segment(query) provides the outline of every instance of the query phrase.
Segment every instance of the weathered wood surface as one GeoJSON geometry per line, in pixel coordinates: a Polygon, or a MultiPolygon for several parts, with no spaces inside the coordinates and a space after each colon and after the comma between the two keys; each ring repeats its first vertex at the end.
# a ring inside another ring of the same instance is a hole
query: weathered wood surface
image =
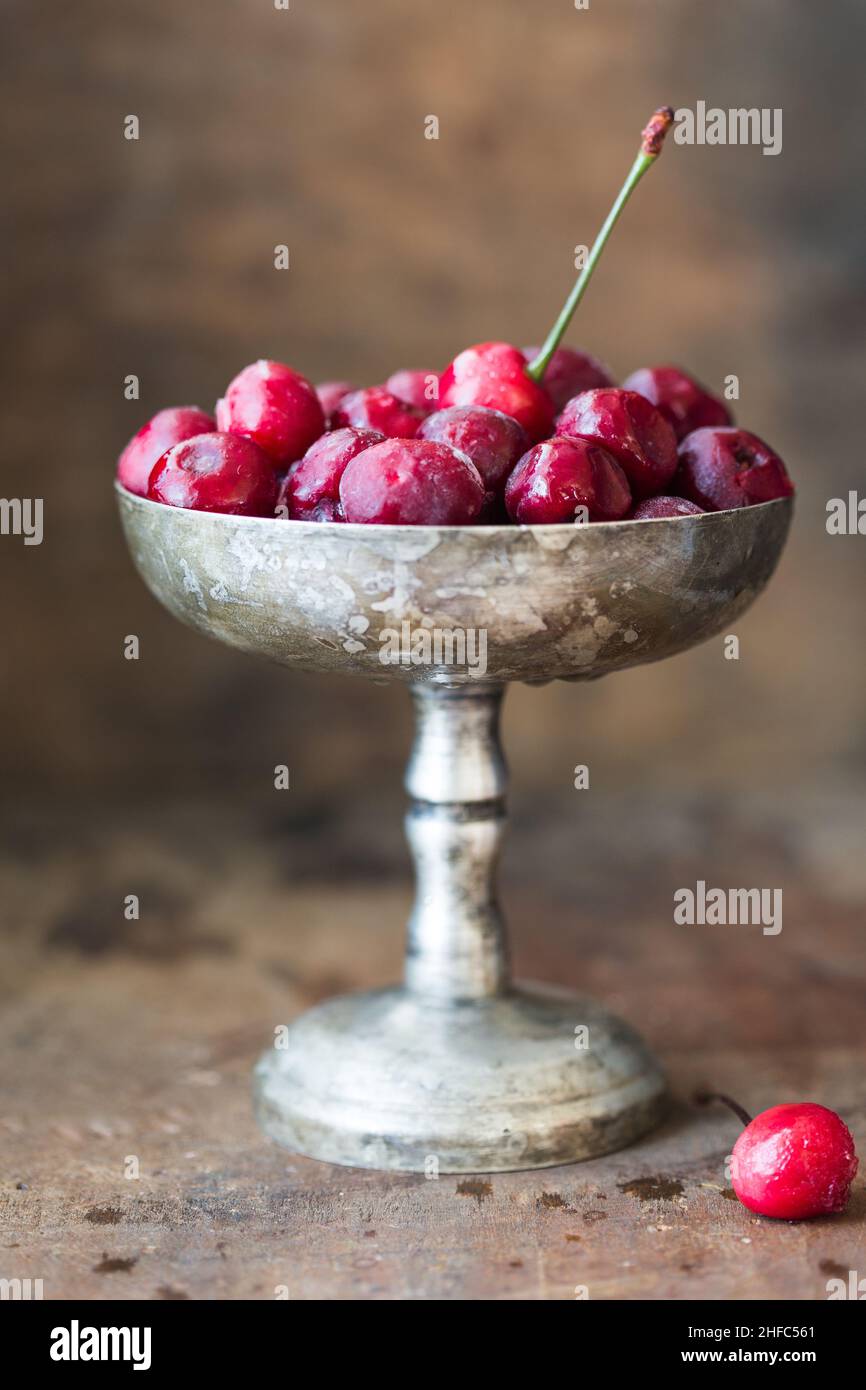
{"type": "Polygon", "coordinates": [[[43,1278],[46,1298],[273,1298],[282,1285],[293,1299],[571,1299],[582,1285],[592,1298],[821,1299],[829,1276],[863,1268],[866,1193],[860,1177],[847,1215],[798,1225],[758,1220],[733,1200],[723,1167],[739,1127],[726,1112],[697,1112],[686,1103],[697,1086],[713,1084],[755,1109],[786,1099],[813,1098],[841,1110],[865,1153],[863,873],[849,845],[863,814],[856,796],[824,798],[819,817],[754,802],[731,809],[668,805],[594,794],[591,824],[580,824],[566,805],[512,832],[509,907],[520,973],[586,987],[632,1018],[668,1064],[679,1105],[663,1131],[628,1151],[577,1166],[492,1177],[427,1179],[329,1167],[276,1149],[257,1134],[250,1110],[249,1067],[280,1021],[335,990],[375,985],[397,974],[408,893],[395,800],[378,831],[361,812],[341,825],[255,819],[198,808],[34,820],[19,815],[6,827],[2,887],[9,937],[4,950],[0,1034],[0,1277],[43,1278]],[[774,939],[753,928],[678,928],[670,921],[672,888],[715,876],[715,882],[780,884],[785,892],[784,930],[774,939]],[[128,892],[141,893],[141,921],[124,922],[121,901],[128,892]],[[139,1160],[138,1180],[123,1176],[130,1155],[139,1160]],[[633,846],[625,873],[617,845],[633,846]]]}

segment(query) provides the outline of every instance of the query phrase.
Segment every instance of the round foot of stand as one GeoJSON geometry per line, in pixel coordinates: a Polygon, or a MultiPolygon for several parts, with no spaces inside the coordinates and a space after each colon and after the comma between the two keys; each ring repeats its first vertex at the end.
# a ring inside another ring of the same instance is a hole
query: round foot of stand
{"type": "Polygon", "coordinates": [[[507,1171],[566,1163],[610,1152],[631,1143],[659,1122],[665,1107],[665,1082],[649,1051],[630,1028],[591,1000],[531,985],[493,998],[444,1005],[417,997],[400,988],[336,998],[300,1017],[289,1029],[287,1047],[265,1053],[256,1068],[255,1089],[258,1120],[267,1134],[283,1145],[311,1157],[345,1165],[392,1170],[451,1173],[507,1171]]]}

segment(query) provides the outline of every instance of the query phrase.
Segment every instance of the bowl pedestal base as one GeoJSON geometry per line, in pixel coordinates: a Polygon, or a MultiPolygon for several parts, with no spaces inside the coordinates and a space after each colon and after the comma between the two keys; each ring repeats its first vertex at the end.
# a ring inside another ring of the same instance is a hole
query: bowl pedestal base
{"type": "Polygon", "coordinates": [[[417,896],[409,924],[405,984],[401,987],[336,998],[299,1017],[260,1060],[255,1075],[256,1110],[262,1129],[279,1143],[308,1156],[346,1165],[428,1173],[492,1172],[549,1166],[589,1158],[627,1145],[658,1123],[665,1106],[665,1080],[649,1052],[633,1031],[592,1000],[540,986],[511,986],[508,976],[504,926],[496,897],[495,871],[505,818],[506,772],[497,732],[503,687],[479,684],[454,688],[431,684],[414,686],[418,728],[406,780],[411,802],[406,824],[417,875],[417,896]]]}
{"type": "Polygon", "coordinates": [[[664,1089],[661,1075],[643,1044],[628,1028],[588,999],[526,986],[493,999],[443,1006],[420,1000],[401,988],[337,998],[311,1010],[290,1027],[285,1050],[273,1049],[263,1057],[256,1071],[256,1114],[265,1133],[292,1150],[330,1162],[377,1169],[437,1173],[499,1172],[573,1162],[624,1147],[654,1126],[662,1111],[664,1089]],[[576,1029],[587,1029],[588,1047],[578,1051],[576,1029]]]}

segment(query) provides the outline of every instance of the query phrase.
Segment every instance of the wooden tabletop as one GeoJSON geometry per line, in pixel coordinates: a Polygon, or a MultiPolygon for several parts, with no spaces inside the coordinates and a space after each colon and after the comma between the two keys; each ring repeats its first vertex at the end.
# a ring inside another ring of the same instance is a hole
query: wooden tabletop
{"type": "Polygon", "coordinates": [[[268,817],[207,806],[102,808],[35,816],[19,810],[5,827],[2,884],[8,931],[2,967],[0,1277],[42,1279],[45,1299],[321,1299],[826,1298],[826,1281],[862,1267],[866,1193],[859,1177],[846,1215],[796,1224],[756,1219],[734,1199],[724,1167],[739,1126],[725,1110],[696,1110],[690,1099],[702,1085],[728,1091],[752,1112],[784,1100],[813,1099],[840,1110],[866,1153],[862,916],[866,884],[850,837],[863,818],[859,793],[834,790],[807,808],[756,801],[709,806],[595,793],[589,820],[564,801],[516,818],[506,885],[518,973],[587,989],[635,1022],[668,1067],[677,1104],[666,1126],[632,1149],[579,1165],[504,1175],[428,1178],[331,1167],[279,1149],[259,1135],[250,1112],[250,1068],[278,1024],[335,991],[377,985],[397,977],[410,888],[395,797],[377,826],[368,807],[322,817],[300,812],[268,817]],[[784,927],[776,938],[749,927],[683,927],[673,924],[672,892],[701,878],[720,885],[783,887],[784,927]],[[125,920],[124,898],[140,895],[140,920],[125,920]]]}

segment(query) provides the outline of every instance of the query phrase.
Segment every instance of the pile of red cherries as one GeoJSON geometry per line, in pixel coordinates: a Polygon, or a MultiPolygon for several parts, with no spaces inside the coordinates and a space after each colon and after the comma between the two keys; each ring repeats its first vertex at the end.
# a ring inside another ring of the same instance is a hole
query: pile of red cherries
{"type": "Polygon", "coordinates": [[[490,341],[462,351],[443,373],[398,370],[384,385],[358,389],[342,381],[317,386],[283,363],[261,360],[246,367],[230,382],[212,417],[194,406],[161,410],[130,441],[118,460],[118,479],[127,490],[166,505],[197,510],[302,521],[399,525],[548,524],[676,517],[759,504],[794,492],[783,461],[758,437],[734,426],[728,406],[680,369],[670,366],[639,369],[617,388],[607,370],[592,356],[568,347],[556,348],[540,383],[526,371],[538,351],[490,341]]]}
{"type": "Polygon", "coordinates": [[[272,516],[296,521],[397,525],[554,524],[674,518],[768,502],[793,492],[783,461],[758,437],[734,426],[727,405],[682,371],[671,366],[640,369],[618,387],[598,359],[560,344],[622,208],[658,155],[674,119],[673,108],[661,107],[642,130],[640,150],[544,346],[524,350],[504,342],[484,342],[461,351],[442,374],[403,369],[378,386],[359,389],[343,381],[314,386],[301,374],[280,362],[261,360],[244,368],[229,384],[212,417],[194,407],[161,410],[128,444],[119,461],[118,480],[130,491],[169,506],[247,516],[272,516]]]}

